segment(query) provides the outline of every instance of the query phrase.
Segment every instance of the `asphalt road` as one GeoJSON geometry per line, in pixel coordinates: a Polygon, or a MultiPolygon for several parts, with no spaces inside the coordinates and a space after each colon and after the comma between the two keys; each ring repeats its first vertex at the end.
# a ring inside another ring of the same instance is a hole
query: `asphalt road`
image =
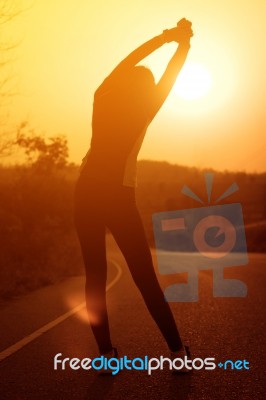
{"type": "MultiPolygon", "coordinates": [[[[199,370],[185,376],[174,376],[168,369],[154,371],[150,377],[146,371],[122,371],[117,376],[104,377],[91,370],[53,370],[53,359],[56,353],[62,353],[64,357],[93,358],[97,356],[97,349],[86,319],[86,313],[84,308],[60,322],[58,318],[84,302],[84,277],[73,278],[56,285],[44,288],[21,298],[0,306],[1,335],[0,348],[0,383],[0,400],[63,399],[194,399],[200,400],[233,399],[264,399],[266,387],[265,382],[265,316],[266,296],[265,273],[266,255],[249,254],[249,265],[242,267],[234,267],[225,271],[226,277],[239,278],[248,285],[248,294],[246,298],[214,298],[212,292],[212,271],[200,272],[199,301],[195,303],[171,303],[171,307],[185,343],[189,344],[193,357],[215,357],[216,363],[228,360],[248,360],[250,370],[225,370],[217,367],[214,371],[199,370]],[[11,348],[10,354],[4,350],[11,348]]],[[[130,358],[148,356],[153,357],[168,356],[169,352],[155,324],[149,315],[138,291],[134,286],[123,257],[111,240],[109,246],[110,261],[108,282],[114,285],[108,289],[108,304],[113,342],[118,348],[121,356],[126,355],[130,358]]],[[[158,276],[163,288],[171,283],[184,282],[185,276],[158,276]]]]}

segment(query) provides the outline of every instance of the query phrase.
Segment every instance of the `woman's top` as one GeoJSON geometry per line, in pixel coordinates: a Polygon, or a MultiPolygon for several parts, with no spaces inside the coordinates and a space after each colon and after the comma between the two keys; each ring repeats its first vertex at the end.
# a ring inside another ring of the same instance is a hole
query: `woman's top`
{"type": "Polygon", "coordinates": [[[85,178],[89,182],[122,184],[126,186],[136,186],[137,156],[143,141],[148,126],[150,121],[147,104],[149,104],[147,94],[145,91],[145,85],[132,77],[118,75],[114,79],[111,74],[96,91],[94,97],[92,124],[92,135],[90,148],[87,154],[84,158],[81,168],[81,173],[85,178]]]}

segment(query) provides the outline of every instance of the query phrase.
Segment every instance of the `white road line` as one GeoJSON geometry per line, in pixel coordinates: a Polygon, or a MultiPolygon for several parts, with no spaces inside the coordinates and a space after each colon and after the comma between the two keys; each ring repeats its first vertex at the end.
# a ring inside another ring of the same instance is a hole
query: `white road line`
{"type": "MultiPolygon", "coordinates": [[[[0,362],[16,352],[43,334],[47,332],[71,316],[77,313],[86,306],[86,302],[84,302],[52,321],[43,326],[29,335],[25,337],[1,352],[0,353],[0,362]]],[[[120,279],[122,272],[121,268],[119,264],[113,260],[108,260],[113,264],[117,270],[117,273],[115,277],[106,287],[106,291],[110,290],[116,283],[120,279]]]]}

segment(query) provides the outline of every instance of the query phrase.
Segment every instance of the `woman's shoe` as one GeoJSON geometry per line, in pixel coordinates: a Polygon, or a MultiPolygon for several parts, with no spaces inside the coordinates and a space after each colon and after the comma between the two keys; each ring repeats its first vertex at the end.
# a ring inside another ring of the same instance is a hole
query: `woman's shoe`
{"type": "Polygon", "coordinates": [[[104,357],[104,364],[102,368],[98,370],[98,374],[101,375],[114,375],[115,370],[108,367],[108,364],[105,369],[105,365],[110,359],[114,358],[118,359],[118,353],[117,348],[113,347],[112,350],[107,353],[102,354],[101,357],[104,357]]]}
{"type": "MultiPolygon", "coordinates": [[[[173,362],[176,358],[181,359],[184,361],[185,361],[185,357],[190,358],[191,354],[188,346],[184,346],[181,349],[174,352],[171,352],[171,356],[170,357],[172,361],[173,362]]],[[[184,374],[188,373],[192,371],[192,367],[188,368],[187,368],[185,364],[184,365],[182,368],[178,369],[175,369],[173,366],[172,374],[184,374]]]]}

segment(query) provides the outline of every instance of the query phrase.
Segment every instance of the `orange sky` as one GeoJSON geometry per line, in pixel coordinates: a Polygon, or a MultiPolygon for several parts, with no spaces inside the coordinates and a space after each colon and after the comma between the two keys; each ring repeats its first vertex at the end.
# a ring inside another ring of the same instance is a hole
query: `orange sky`
{"type": "MultiPolygon", "coordinates": [[[[95,1],[81,0],[17,0],[18,5],[25,10],[6,30],[7,39],[21,42],[15,51],[15,60],[9,69],[16,78],[18,95],[6,107],[5,112],[9,114],[9,124],[17,124],[23,120],[28,119],[32,127],[49,135],[63,133],[69,137],[71,161],[79,162],[87,151],[91,133],[92,100],[95,89],[118,62],[141,43],[160,33],[163,29],[173,27],[180,18],[185,17],[193,22],[194,36],[187,62],[200,64],[210,75],[212,84],[207,95],[192,101],[179,98],[173,90],[148,130],[139,158],[165,160],[173,163],[224,170],[266,171],[265,106],[266,102],[265,71],[265,47],[266,31],[265,26],[266,0],[243,1],[187,0],[136,0],[127,2],[123,0],[99,0],[95,1]]],[[[168,44],[142,63],[151,67],[157,80],[175,49],[175,44],[168,44]]]]}

